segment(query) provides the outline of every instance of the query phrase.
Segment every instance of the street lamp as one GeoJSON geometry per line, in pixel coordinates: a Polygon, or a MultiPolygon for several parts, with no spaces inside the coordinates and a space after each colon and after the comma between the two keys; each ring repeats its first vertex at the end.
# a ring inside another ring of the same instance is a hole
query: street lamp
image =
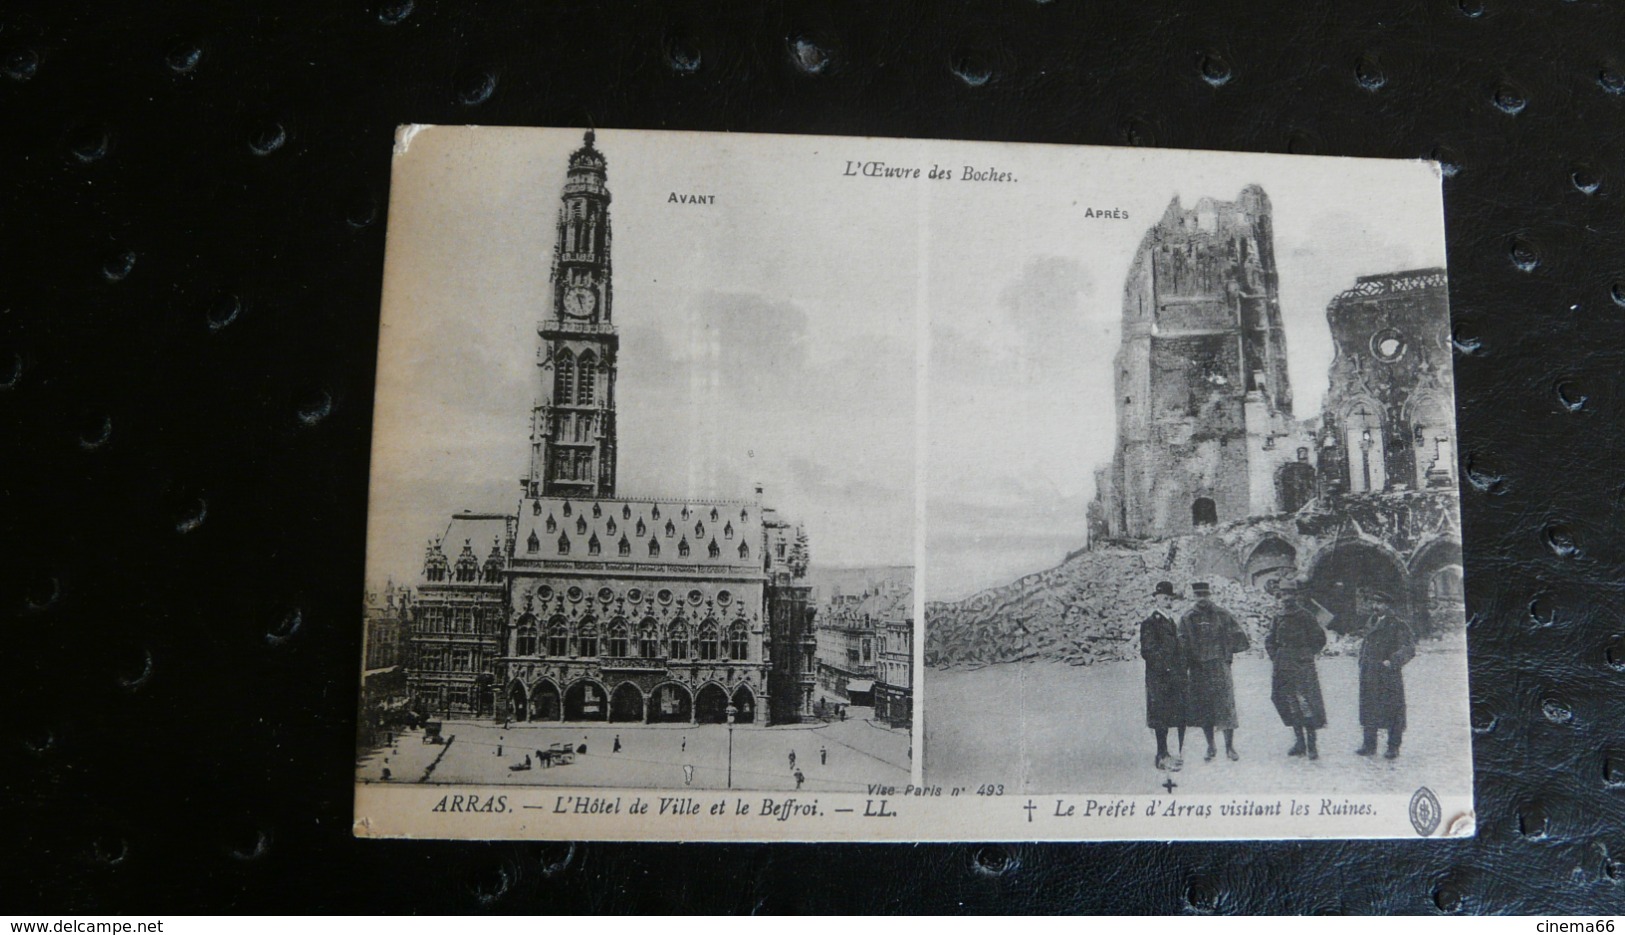
{"type": "Polygon", "coordinates": [[[730,703],[725,710],[728,728],[728,754],[727,777],[727,787],[731,790],[732,757],[733,743],[733,727],[738,709],[734,704],[730,703]]]}

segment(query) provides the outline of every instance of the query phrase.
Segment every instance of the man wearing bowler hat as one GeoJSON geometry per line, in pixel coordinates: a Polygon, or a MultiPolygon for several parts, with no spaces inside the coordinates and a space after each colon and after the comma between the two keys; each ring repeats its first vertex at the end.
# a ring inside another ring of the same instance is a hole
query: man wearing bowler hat
{"type": "Polygon", "coordinates": [[[1384,591],[1370,590],[1365,595],[1372,614],[1368,617],[1359,658],[1359,715],[1364,737],[1356,755],[1371,756],[1376,753],[1379,730],[1385,730],[1389,733],[1384,758],[1391,759],[1398,757],[1406,722],[1407,707],[1401,668],[1415,656],[1415,636],[1408,622],[1397,614],[1393,597],[1384,591]]]}
{"type": "Polygon", "coordinates": [[[1306,756],[1312,760],[1318,759],[1316,731],[1326,726],[1326,715],[1315,660],[1327,642],[1326,634],[1312,613],[1300,603],[1299,596],[1302,585],[1289,577],[1279,582],[1276,591],[1283,604],[1283,611],[1275,617],[1264,644],[1266,653],[1273,663],[1271,699],[1284,724],[1293,730],[1296,742],[1287,753],[1288,757],[1306,756]]]}
{"type": "Polygon", "coordinates": [[[1140,650],[1145,666],[1146,724],[1154,732],[1156,740],[1155,768],[1177,771],[1183,767],[1182,756],[1186,726],[1186,666],[1180,643],[1177,623],[1172,615],[1177,595],[1171,582],[1163,581],[1156,584],[1152,597],[1155,609],[1140,624],[1140,650]],[[1171,755],[1168,746],[1168,730],[1177,728],[1179,753],[1171,755]]]}
{"type": "Polygon", "coordinates": [[[1250,641],[1235,618],[1227,611],[1212,602],[1210,585],[1204,582],[1195,582],[1190,586],[1197,603],[1180,620],[1178,630],[1187,666],[1187,722],[1202,728],[1208,745],[1204,760],[1211,761],[1216,757],[1215,730],[1223,730],[1227,757],[1232,761],[1240,759],[1233,742],[1237,724],[1231,668],[1233,654],[1248,649],[1250,641]]]}

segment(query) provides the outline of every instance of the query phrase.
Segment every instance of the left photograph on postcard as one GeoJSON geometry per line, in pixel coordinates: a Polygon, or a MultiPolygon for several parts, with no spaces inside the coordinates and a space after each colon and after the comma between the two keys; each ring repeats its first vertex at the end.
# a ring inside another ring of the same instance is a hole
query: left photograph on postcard
{"type": "Polygon", "coordinates": [[[792,157],[770,166],[728,145],[670,146],[682,134],[405,126],[397,135],[379,348],[366,569],[364,656],[355,766],[358,789],[424,784],[481,791],[525,787],[859,793],[873,785],[904,786],[913,774],[916,316],[913,211],[871,211],[861,224],[807,223],[807,212],[786,211],[779,185],[791,178],[808,212],[822,201],[792,157]]]}

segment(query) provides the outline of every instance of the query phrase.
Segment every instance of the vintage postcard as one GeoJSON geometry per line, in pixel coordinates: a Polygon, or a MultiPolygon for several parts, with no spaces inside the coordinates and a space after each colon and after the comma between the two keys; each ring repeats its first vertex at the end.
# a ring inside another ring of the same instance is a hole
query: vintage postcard
{"type": "Polygon", "coordinates": [[[397,134],[377,375],[354,830],[364,837],[669,840],[1024,840],[1460,836],[1474,829],[1451,355],[1439,174],[1432,163],[961,142],[593,130],[407,126],[397,134]]]}

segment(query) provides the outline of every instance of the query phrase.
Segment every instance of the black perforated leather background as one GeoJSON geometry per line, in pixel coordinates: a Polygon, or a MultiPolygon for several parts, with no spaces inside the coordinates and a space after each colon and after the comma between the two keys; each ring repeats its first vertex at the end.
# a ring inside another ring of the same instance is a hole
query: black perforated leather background
{"type": "Polygon", "coordinates": [[[341,2],[8,5],[0,9],[0,520],[2,911],[141,912],[953,911],[1611,913],[1625,907],[1625,663],[1619,374],[1625,347],[1625,10],[1596,0],[1384,0],[1364,3],[1196,4],[1162,0],[722,4],[341,2]],[[370,421],[392,130],[406,121],[882,135],[1436,158],[1444,162],[1462,445],[1479,837],[1463,842],[888,846],[541,845],[356,842],[349,833],[370,421]]]}

